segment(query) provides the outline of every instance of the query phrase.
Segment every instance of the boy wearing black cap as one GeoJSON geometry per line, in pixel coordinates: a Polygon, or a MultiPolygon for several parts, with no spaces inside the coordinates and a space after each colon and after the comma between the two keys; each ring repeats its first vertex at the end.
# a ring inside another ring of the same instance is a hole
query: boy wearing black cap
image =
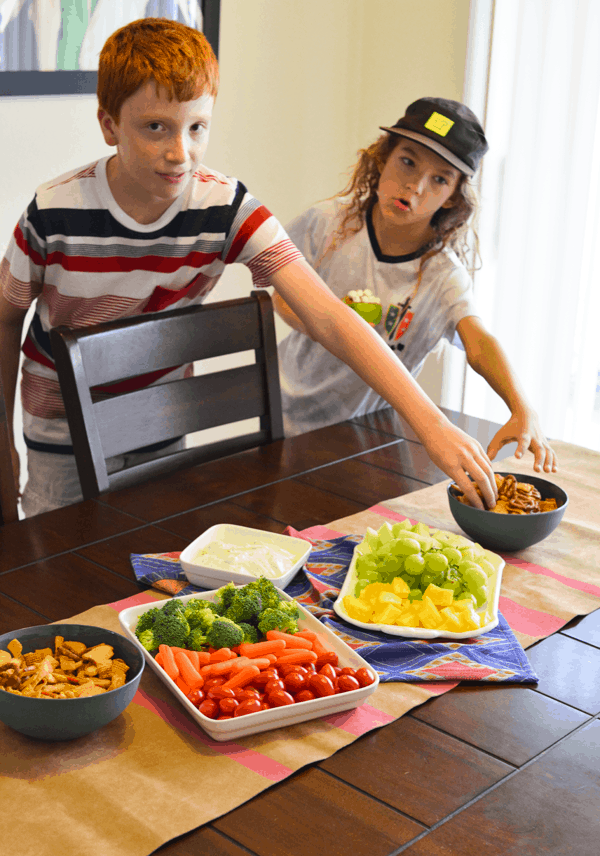
{"type": "MultiPolygon", "coordinates": [[[[417,375],[426,357],[444,337],[450,342],[458,331],[470,366],[484,378],[510,409],[510,418],[491,441],[487,451],[491,459],[508,442],[518,441],[517,457],[532,450],[535,470],[556,471],[556,458],[500,344],[485,328],[475,311],[470,276],[464,264],[471,218],[478,202],[470,181],[488,147],[482,127],[471,110],[459,102],[438,98],[422,98],[410,105],[403,116],[369,147],[361,151],[348,186],[336,196],[311,208],[286,226],[289,235],[333,292],[371,324],[412,375],[417,375]]],[[[286,435],[297,434],[386,407],[388,403],[341,362],[310,337],[298,318],[276,293],[275,308],[293,329],[279,347],[286,435]]]]}

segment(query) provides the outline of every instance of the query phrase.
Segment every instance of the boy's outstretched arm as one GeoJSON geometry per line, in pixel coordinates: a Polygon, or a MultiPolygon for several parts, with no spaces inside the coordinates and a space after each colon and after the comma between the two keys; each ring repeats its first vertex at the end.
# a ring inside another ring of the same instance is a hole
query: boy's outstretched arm
{"type": "Polygon", "coordinates": [[[487,453],[492,460],[500,449],[510,442],[517,441],[518,447],[515,454],[519,459],[529,449],[534,455],[534,467],[536,471],[554,472],[558,469],[556,455],[542,431],[537,414],[528,402],[518,379],[511,366],[505,353],[497,339],[490,334],[477,316],[470,316],[461,320],[457,326],[457,331],[463,343],[469,365],[486,380],[492,388],[505,402],[511,413],[511,417],[496,434],[488,446],[487,453]]]}
{"type": "Polygon", "coordinates": [[[2,374],[2,381],[6,403],[7,418],[12,457],[13,469],[17,491],[19,490],[19,457],[14,445],[13,426],[14,407],[20,358],[21,337],[23,325],[27,310],[16,307],[7,301],[0,291],[0,370],[2,374]]]}
{"type": "Polygon", "coordinates": [[[470,480],[469,474],[479,486],[488,507],[494,507],[498,495],[490,460],[478,442],[452,424],[433,403],[379,336],[357,314],[334,295],[320,278],[304,260],[292,262],[270,276],[270,281],[277,293],[301,321],[308,335],[346,363],[408,422],[419,438],[433,462],[458,484],[474,506],[482,508],[482,502],[470,480]]]}

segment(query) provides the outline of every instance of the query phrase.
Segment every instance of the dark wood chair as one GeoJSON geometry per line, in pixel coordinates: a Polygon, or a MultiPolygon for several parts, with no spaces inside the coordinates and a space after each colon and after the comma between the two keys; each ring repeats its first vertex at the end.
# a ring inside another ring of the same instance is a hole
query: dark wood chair
{"type": "Polygon", "coordinates": [[[214,459],[283,438],[283,430],[275,328],[271,298],[266,291],[254,291],[250,297],[136,317],[76,330],[60,327],[51,331],[51,344],[65,405],[84,498],[89,499],[106,491],[126,487],[185,466],[214,459]],[[205,445],[184,449],[109,475],[105,459],[201,430],[221,426],[259,416],[259,431],[205,445]],[[94,393],[93,388],[187,363],[253,350],[256,363],[99,398],[94,393]]]}
{"type": "Polygon", "coordinates": [[[8,418],[1,377],[0,375],[0,524],[18,521],[18,491],[14,477],[10,448],[8,418]]]}

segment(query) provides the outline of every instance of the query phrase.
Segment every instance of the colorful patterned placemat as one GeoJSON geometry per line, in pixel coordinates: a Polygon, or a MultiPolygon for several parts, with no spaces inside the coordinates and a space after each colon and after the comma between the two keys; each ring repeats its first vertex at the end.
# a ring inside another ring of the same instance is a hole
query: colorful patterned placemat
{"type": "MultiPolygon", "coordinates": [[[[361,655],[378,673],[382,682],[406,682],[462,680],[494,682],[537,683],[537,678],[530,665],[524,650],[501,613],[496,628],[478,637],[464,640],[439,639],[433,640],[408,639],[375,631],[368,631],[344,621],[334,612],[333,607],[347,573],[356,544],[362,540],[361,534],[312,540],[304,534],[288,528],[287,533],[310,540],[313,547],[304,568],[297,573],[285,591],[333,631],[347,644],[361,655]]],[[[179,552],[163,554],[132,554],[131,561],[137,580],[171,595],[177,596],[207,591],[189,583],[179,562],[179,552]]]]}

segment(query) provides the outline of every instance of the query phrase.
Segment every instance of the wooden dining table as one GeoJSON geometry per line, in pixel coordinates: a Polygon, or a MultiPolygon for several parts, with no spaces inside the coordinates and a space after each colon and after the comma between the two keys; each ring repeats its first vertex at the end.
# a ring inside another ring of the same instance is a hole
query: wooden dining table
{"type": "MultiPolygon", "coordinates": [[[[227,813],[161,845],[155,852],[165,856],[312,856],[337,853],[352,856],[510,854],[598,856],[600,844],[600,610],[572,620],[526,651],[540,682],[532,686],[465,682],[360,737],[323,760],[308,764],[227,813]]],[[[225,522],[276,532],[324,525],[348,533],[357,515],[389,498],[402,498],[445,480],[414,435],[392,410],[383,411],[175,473],[159,480],[0,527],[0,634],[32,625],[54,622],[140,593],[144,589],[134,576],[129,555],[180,551],[208,527],[225,522]]],[[[486,446],[498,427],[484,420],[445,410],[450,419],[486,446]]],[[[0,736],[0,776],[6,759],[0,736]]],[[[500,457],[514,454],[515,445],[503,448],[500,457]]],[[[521,468],[533,470],[531,457],[521,468]]],[[[454,523],[447,510],[448,529],[454,523]]]]}

